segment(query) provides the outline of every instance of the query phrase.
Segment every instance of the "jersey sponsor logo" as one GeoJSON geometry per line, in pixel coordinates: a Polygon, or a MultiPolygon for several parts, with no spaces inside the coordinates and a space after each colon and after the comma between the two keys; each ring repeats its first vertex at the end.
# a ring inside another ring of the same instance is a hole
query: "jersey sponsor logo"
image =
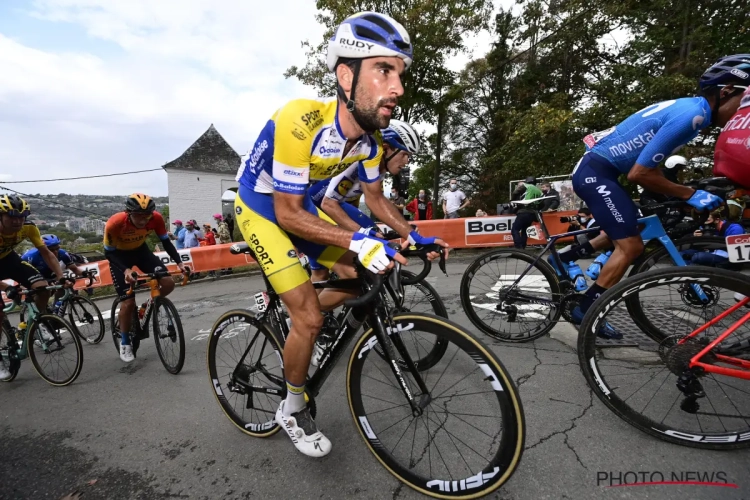
{"type": "Polygon", "coordinates": [[[300,118],[307,128],[308,132],[310,132],[321,125],[323,121],[323,118],[320,110],[315,110],[301,116],[300,118]]]}
{"type": "Polygon", "coordinates": [[[605,185],[601,185],[596,188],[598,193],[604,196],[609,196],[611,193],[611,191],[607,190],[605,185]]]}
{"type": "Polygon", "coordinates": [[[334,148],[326,148],[325,146],[321,146],[318,151],[321,155],[329,155],[338,154],[342,151],[340,150],[342,149],[333,147],[334,148]]]}
{"type": "Polygon", "coordinates": [[[623,223],[625,222],[623,217],[615,205],[610,196],[612,192],[607,189],[606,185],[601,185],[596,188],[598,193],[602,195],[603,200],[615,219],[619,223],[623,223]]]}
{"type": "Polygon", "coordinates": [[[655,134],[654,129],[649,130],[649,131],[632,138],[626,141],[615,144],[609,147],[609,151],[613,158],[615,157],[627,154],[635,150],[645,147],[653,138],[655,134]]]}
{"type": "Polygon", "coordinates": [[[750,129],[750,112],[745,112],[743,115],[737,114],[730,119],[722,130],[722,132],[737,130],[743,130],[750,129]]]}
{"type": "Polygon", "coordinates": [[[295,177],[300,177],[300,178],[304,176],[304,171],[295,170],[289,169],[284,169],[283,174],[288,176],[295,177]]]}
{"type": "Polygon", "coordinates": [[[655,163],[659,163],[663,160],[665,155],[661,153],[658,153],[652,157],[652,161],[655,163]]]}
{"type": "Polygon", "coordinates": [[[261,243],[259,239],[255,233],[250,236],[249,243],[253,246],[253,250],[264,272],[269,266],[274,264],[273,259],[269,255],[265,248],[261,243]]]}
{"type": "Polygon", "coordinates": [[[296,139],[301,140],[301,141],[306,139],[307,137],[305,133],[297,128],[294,128],[291,133],[296,139]]]}
{"type": "Polygon", "coordinates": [[[342,196],[346,196],[348,192],[349,192],[353,185],[353,182],[349,179],[344,179],[337,185],[336,189],[337,193],[342,196]]]}
{"type": "Polygon", "coordinates": [[[293,194],[304,194],[306,187],[306,185],[297,185],[280,182],[274,179],[273,185],[274,189],[278,191],[285,192],[293,194]]]}
{"type": "Polygon", "coordinates": [[[602,131],[595,132],[584,137],[583,141],[589,148],[593,148],[596,144],[598,142],[607,136],[611,134],[616,130],[616,126],[614,126],[602,131]]]}
{"type": "Polygon", "coordinates": [[[253,151],[246,161],[246,165],[249,166],[252,172],[256,174],[257,170],[258,162],[263,154],[267,149],[269,145],[268,141],[264,139],[260,144],[257,144],[253,151]]]}
{"type": "Polygon", "coordinates": [[[693,130],[697,130],[703,123],[705,121],[705,117],[702,115],[697,115],[693,117],[692,122],[692,126],[693,130]]]}

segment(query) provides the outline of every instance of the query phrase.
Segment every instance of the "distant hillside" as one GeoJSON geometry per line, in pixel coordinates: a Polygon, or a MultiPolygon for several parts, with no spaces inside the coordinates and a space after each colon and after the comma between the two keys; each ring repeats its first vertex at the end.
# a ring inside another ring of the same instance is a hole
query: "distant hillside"
{"type": "MultiPolygon", "coordinates": [[[[31,221],[42,221],[52,224],[65,221],[77,217],[98,217],[105,220],[115,213],[123,210],[126,196],[86,195],[71,195],[62,193],[55,195],[43,195],[39,194],[26,197],[27,201],[30,205],[32,214],[31,221]]],[[[154,197],[158,209],[168,203],[168,197],[154,197]]]]}

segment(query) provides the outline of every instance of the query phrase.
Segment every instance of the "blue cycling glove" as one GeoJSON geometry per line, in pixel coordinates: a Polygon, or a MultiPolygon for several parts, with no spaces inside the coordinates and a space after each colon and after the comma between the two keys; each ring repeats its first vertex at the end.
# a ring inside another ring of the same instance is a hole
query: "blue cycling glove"
{"type": "Polygon", "coordinates": [[[357,232],[357,233],[362,234],[366,236],[375,237],[377,236],[378,230],[375,228],[371,228],[361,227],[357,232]]]}
{"type": "Polygon", "coordinates": [[[429,245],[435,243],[436,237],[424,237],[415,231],[411,231],[409,234],[408,241],[410,245],[429,245]]]}
{"type": "Polygon", "coordinates": [[[723,203],[723,199],[706,191],[700,190],[696,190],[692,196],[687,201],[687,203],[698,210],[713,210],[719,207],[723,203]]]}

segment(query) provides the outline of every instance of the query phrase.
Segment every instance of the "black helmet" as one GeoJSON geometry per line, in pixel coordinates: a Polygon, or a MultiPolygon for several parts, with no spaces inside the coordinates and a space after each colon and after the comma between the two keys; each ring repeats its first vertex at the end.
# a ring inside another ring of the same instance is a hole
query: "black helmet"
{"type": "Polygon", "coordinates": [[[126,201],[126,211],[130,213],[153,213],[155,210],[155,203],[151,197],[145,194],[139,193],[135,193],[130,195],[129,195],[126,201]]]}
{"type": "Polygon", "coordinates": [[[19,196],[3,194],[4,195],[0,195],[0,213],[5,213],[11,216],[18,217],[28,217],[30,214],[30,208],[27,202],[19,196]]]}
{"type": "Polygon", "coordinates": [[[524,182],[527,184],[529,184],[536,185],[537,181],[537,180],[534,176],[530,176],[526,178],[524,182]]]}
{"type": "Polygon", "coordinates": [[[731,84],[735,83],[743,85],[750,85],[750,54],[737,54],[720,58],[710,67],[704,72],[699,81],[699,85],[702,91],[708,87],[731,84]]]}

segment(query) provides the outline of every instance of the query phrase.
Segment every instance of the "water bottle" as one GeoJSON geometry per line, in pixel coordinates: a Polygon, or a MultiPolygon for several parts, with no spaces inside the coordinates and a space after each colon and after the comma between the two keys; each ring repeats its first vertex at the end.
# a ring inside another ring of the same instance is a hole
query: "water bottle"
{"type": "Polygon", "coordinates": [[[611,250],[604,253],[600,254],[588,268],[585,272],[586,275],[593,280],[597,279],[603,267],[612,253],[611,250]]]}
{"type": "Polygon", "coordinates": [[[574,282],[574,286],[576,291],[582,291],[586,290],[588,286],[586,280],[580,267],[577,263],[571,262],[567,265],[569,266],[568,271],[570,279],[574,282]]]}
{"type": "Polygon", "coordinates": [[[139,320],[142,320],[145,314],[147,303],[148,302],[144,302],[140,307],[138,311],[138,316],[139,320]]]}
{"type": "Polygon", "coordinates": [[[54,304],[53,308],[53,312],[54,314],[58,314],[62,305],[62,301],[61,300],[57,300],[54,304]]]}

